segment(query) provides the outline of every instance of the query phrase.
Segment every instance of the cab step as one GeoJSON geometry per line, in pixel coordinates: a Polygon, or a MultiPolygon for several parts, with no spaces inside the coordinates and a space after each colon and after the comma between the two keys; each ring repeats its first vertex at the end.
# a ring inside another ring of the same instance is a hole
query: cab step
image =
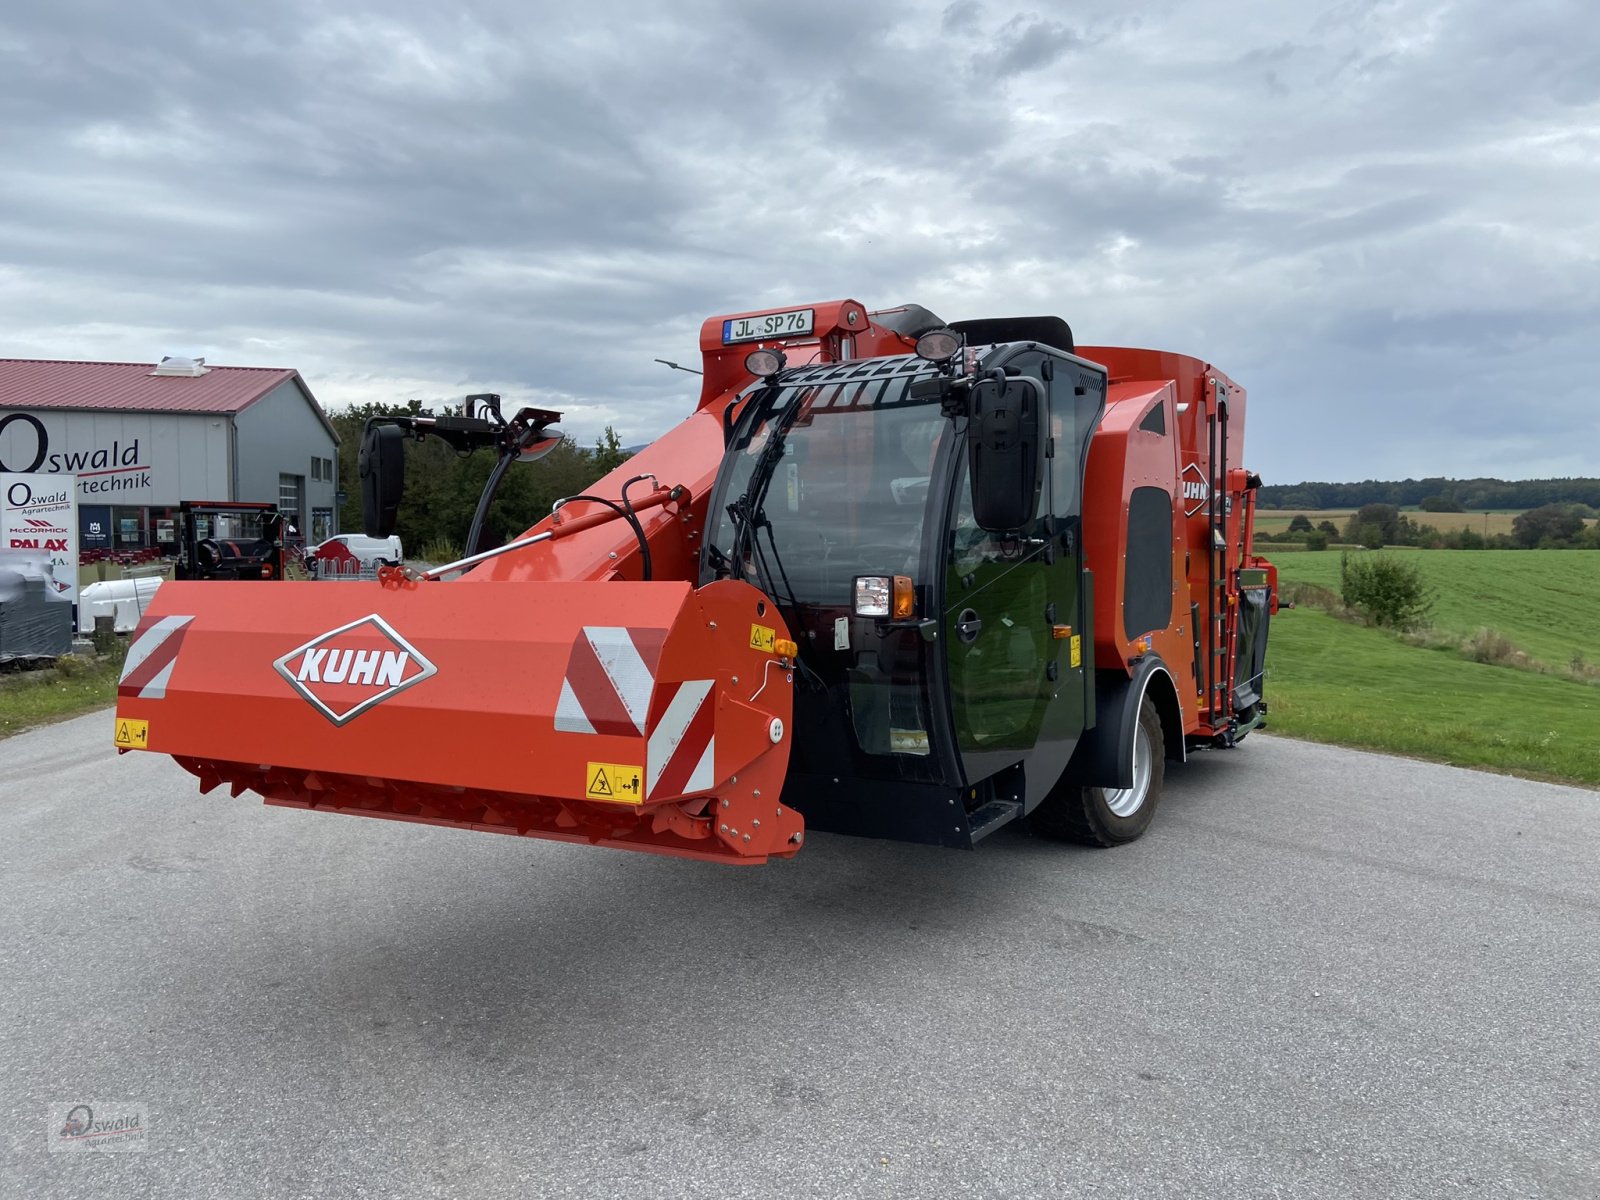
{"type": "Polygon", "coordinates": [[[1023,804],[1018,800],[996,799],[988,802],[968,815],[968,821],[971,843],[976,843],[1022,814],[1023,804]]]}

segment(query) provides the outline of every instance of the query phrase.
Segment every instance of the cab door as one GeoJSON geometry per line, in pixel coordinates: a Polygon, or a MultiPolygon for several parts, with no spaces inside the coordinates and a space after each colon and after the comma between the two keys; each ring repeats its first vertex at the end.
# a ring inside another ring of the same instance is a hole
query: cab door
{"type": "Polygon", "coordinates": [[[979,528],[973,519],[969,480],[963,463],[949,536],[942,636],[946,650],[954,730],[966,780],[973,784],[1015,763],[1030,751],[1037,739],[1049,694],[1046,668],[1053,655],[1053,639],[1045,619],[1050,596],[1050,574],[1042,540],[1036,537],[1002,539],[979,528]]]}
{"type": "Polygon", "coordinates": [[[1102,402],[1103,384],[1080,377],[1074,362],[1033,351],[1013,358],[1011,364],[1044,380],[1049,401],[1045,473],[1034,523],[1019,537],[999,537],[976,526],[966,462],[958,463],[950,512],[942,628],[956,744],[967,783],[974,783],[1022,761],[1027,805],[1030,809],[1049,792],[1064,770],[1091,714],[1092,672],[1085,660],[1091,607],[1082,570],[1079,509],[1084,451],[1102,402]]]}

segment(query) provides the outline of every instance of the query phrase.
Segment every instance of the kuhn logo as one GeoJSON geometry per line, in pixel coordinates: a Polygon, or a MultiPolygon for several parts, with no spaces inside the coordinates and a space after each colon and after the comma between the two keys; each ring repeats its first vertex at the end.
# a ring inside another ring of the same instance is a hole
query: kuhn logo
{"type": "Polygon", "coordinates": [[[1200,468],[1192,463],[1182,470],[1182,495],[1186,516],[1192,517],[1204,507],[1211,495],[1210,485],[1200,468]]]}
{"type": "Polygon", "coordinates": [[[382,701],[436,674],[438,668],[375,613],[322,635],[275,660],[274,667],[291,686],[336,725],[343,725],[382,701]]]}

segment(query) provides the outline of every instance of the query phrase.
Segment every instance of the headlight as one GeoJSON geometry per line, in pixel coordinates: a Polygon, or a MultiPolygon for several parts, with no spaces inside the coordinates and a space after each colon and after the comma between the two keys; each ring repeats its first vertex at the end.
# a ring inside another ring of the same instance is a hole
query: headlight
{"type": "Polygon", "coordinates": [[[858,616],[901,620],[910,618],[914,611],[914,592],[911,578],[903,575],[890,576],[857,576],[853,582],[853,611],[858,616]]]}

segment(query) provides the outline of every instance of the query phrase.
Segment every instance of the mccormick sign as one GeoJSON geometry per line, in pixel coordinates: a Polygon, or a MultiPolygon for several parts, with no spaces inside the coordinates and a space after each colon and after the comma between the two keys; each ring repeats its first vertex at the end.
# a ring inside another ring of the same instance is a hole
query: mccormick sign
{"type": "Polygon", "coordinates": [[[0,473],[0,550],[8,552],[18,551],[48,558],[52,568],[51,588],[60,598],[76,603],[78,591],[78,534],[75,479],[69,475],[0,473]]]}

